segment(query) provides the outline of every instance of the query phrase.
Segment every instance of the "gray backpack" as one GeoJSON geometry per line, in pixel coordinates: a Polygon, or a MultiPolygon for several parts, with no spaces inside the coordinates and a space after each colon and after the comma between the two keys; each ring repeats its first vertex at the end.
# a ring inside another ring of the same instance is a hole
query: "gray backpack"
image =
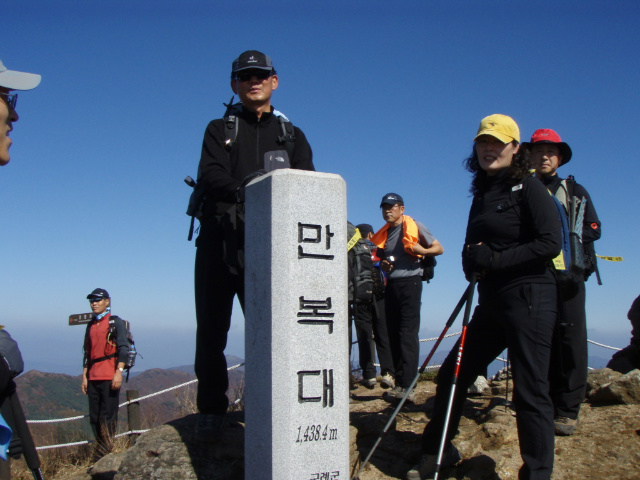
{"type": "Polygon", "coordinates": [[[0,326],[0,355],[8,366],[12,379],[23,372],[24,368],[24,364],[21,353],[18,347],[18,344],[4,328],[3,326],[0,326]]]}

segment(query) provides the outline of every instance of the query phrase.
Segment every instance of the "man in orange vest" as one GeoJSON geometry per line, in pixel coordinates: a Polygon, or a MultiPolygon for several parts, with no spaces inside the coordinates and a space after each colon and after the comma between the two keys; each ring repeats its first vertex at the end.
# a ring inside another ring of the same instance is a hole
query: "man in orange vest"
{"type": "MultiPolygon", "coordinates": [[[[396,387],[385,393],[385,398],[391,401],[403,399],[418,371],[420,314],[422,291],[422,271],[421,257],[426,256],[435,256],[443,254],[443,247],[423,224],[404,214],[405,208],[403,198],[396,193],[388,193],[383,197],[380,205],[383,218],[387,223],[370,239],[378,248],[378,255],[381,259],[381,267],[387,274],[388,281],[385,291],[385,304],[387,328],[396,377],[395,381],[396,387]]],[[[407,396],[407,401],[413,402],[416,398],[412,390],[407,396]]]]}

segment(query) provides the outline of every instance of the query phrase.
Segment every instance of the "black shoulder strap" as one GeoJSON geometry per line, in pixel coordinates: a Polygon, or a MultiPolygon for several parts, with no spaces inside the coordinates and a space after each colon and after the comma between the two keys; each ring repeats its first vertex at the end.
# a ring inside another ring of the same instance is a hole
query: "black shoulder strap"
{"type": "Polygon", "coordinates": [[[93,322],[93,320],[88,323],[87,324],[85,332],[85,336],[83,346],[83,350],[86,356],[89,353],[87,349],[89,342],[90,329],[91,325],[93,322]]]}
{"type": "Polygon", "coordinates": [[[521,218],[521,206],[523,194],[524,182],[518,184],[511,187],[510,192],[510,200],[506,208],[512,207],[516,213],[519,218],[521,218]]]}
{"type": "Polygon", "coordinates": [[[565,178],[565,182],[567,187],[567,191],[570,197],[574,196],[573,195],[574,187],[575,183],[575,179],[573,175],[569,175],[565,178]]]}
{"type": "Polygon", "coordinates": [[[294,143],[296,139],[295,135],[295,131],[292,123],[285,117],[281,115],[278,115],[278,120],[281,127],[282,135],[278,137],[278,143],[284,145],[286,150],[289,157],[289,161],[292,162],[293,158],[294,143]]]}
{"type": "MultiPolygon", "coordinates": [[[[222,104],[227,108],[224,115],[225,147],[229,152],[232,149],[237,138],[239,125],[238,116],[242,109],[242,102],[233,103],[233,94],[228,104],[222,104]]],[[[277,136],[277,142],[285,147],[291,163],[293,159],[294,143],[296,139],[293,124],[289,121],[287,117],[278,112],[276,115],[280,126],[282,135],[277,136]]]]}
{"type": "Polygon", "coordinates": [[[222,104],[227,108],[223,117],[224,121],[225,141],[225,147],[229,152],[232,148],[238,135],[238,121],[237,116],[242,110],[242,106],[241,102],[233,104],[234,95],[233,94],[228,104],[222,104]]]}

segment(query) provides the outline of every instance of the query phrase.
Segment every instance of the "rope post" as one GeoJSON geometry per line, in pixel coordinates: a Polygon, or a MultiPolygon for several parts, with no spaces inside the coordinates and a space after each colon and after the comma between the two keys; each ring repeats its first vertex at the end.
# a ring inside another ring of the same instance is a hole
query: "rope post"
{"type": "MultiPolygon", "coordinates": [[[[137,431],[141,430],[140,411],[140,404],[136,401],[139,395],[137,390],[126,390],[126,396],[128,403],[127,407],[128,427],[128,431],[137,431]]],[[[130,446],[134,444],[140,434],[130,434],[128,442],[130,446]]]]}

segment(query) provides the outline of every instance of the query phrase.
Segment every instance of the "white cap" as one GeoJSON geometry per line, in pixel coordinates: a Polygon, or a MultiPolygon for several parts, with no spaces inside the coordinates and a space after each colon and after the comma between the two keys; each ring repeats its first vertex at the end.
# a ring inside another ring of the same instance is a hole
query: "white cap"
{"type": "Polygon", "coordinates": [[[41,76],[37,74],[28,73],[8,70],[0,59],[0,86],[10,90],[30,90],[38,86],[41,80],[41,76]]]}

